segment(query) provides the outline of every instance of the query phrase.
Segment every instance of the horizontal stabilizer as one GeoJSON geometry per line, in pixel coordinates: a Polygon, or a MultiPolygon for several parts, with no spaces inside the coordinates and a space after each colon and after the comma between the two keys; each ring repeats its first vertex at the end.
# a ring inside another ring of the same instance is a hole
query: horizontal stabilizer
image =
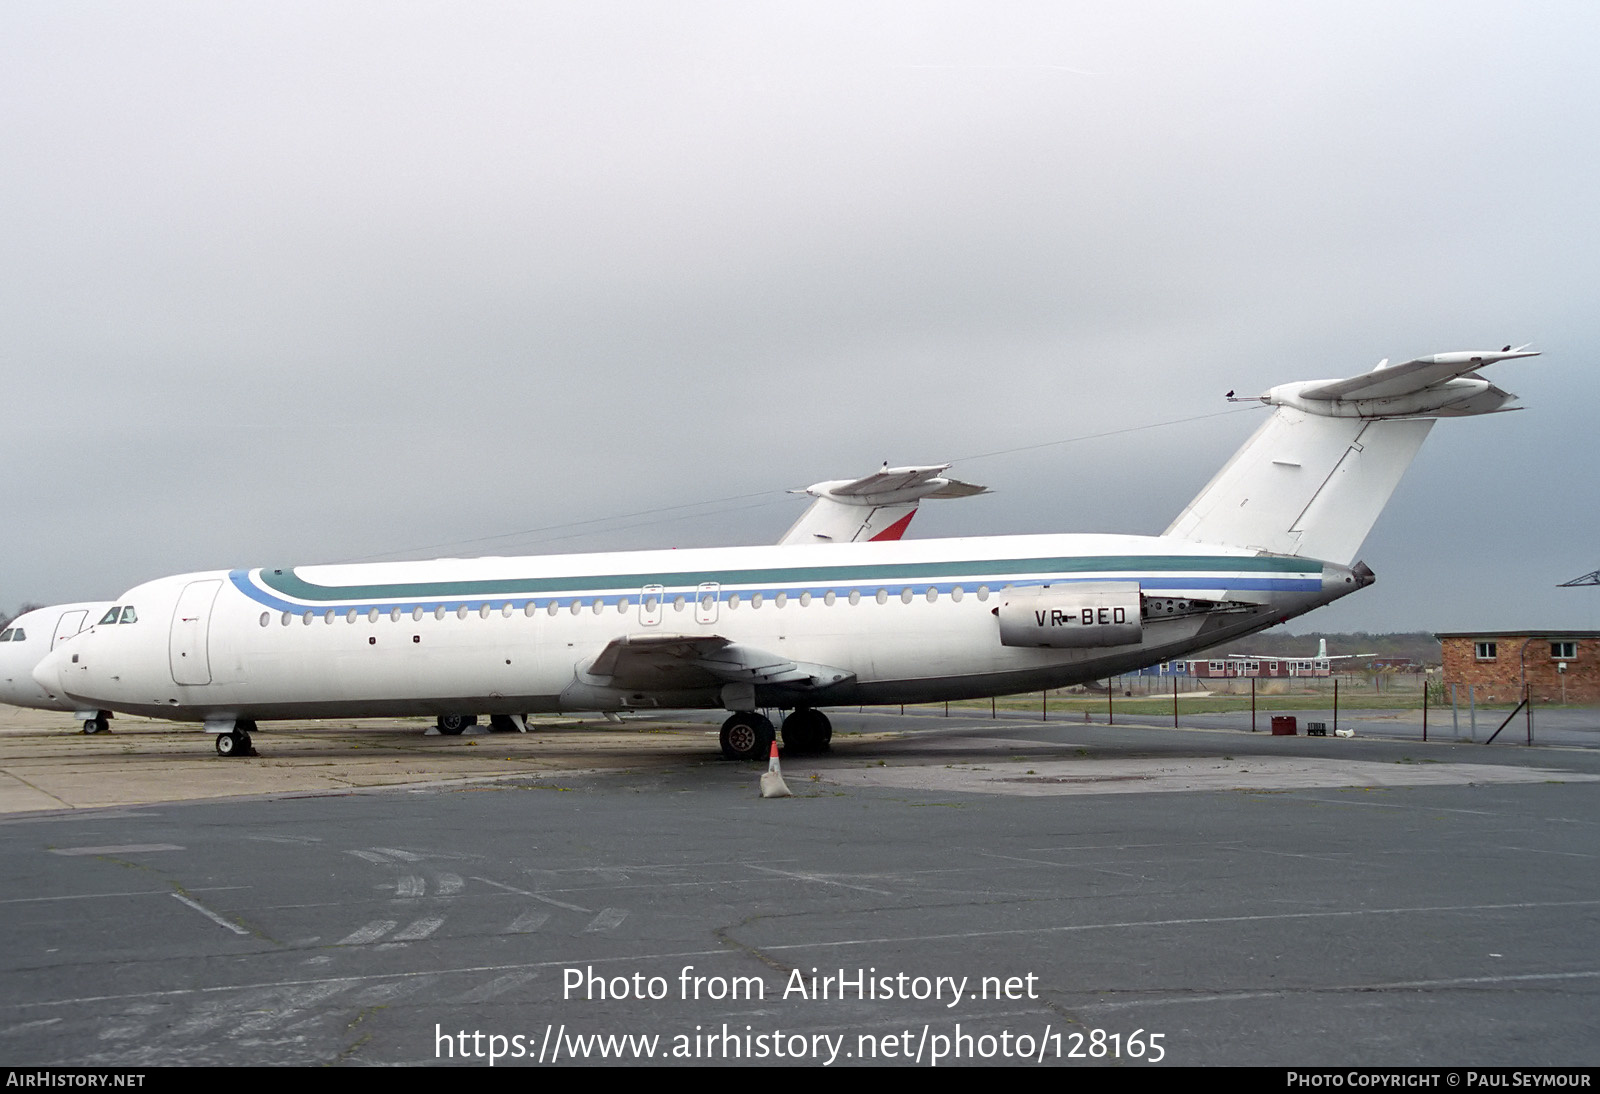
{"type": "Polygon", "coordinates": [[[969,497],[988,492],[988,488],[941,476],[950,465],[891,468],[886,463],[879,471],[855,480],[830,480],[793,492],[809,494],[816,500],[780,540],[779,544],[897,540],[903,535],[923,498],[943,499],[969,497]]]}
{"type": "Polygon", "coordinates": [[[1515,398],[1476,373],[1480,369],[1503,360],[1537,356],[1537,351],[1508,348],[1501,351],[1460,351],[1437,354],[1391,365],[1386,361],[1371,371],[1341,380],[1304,381],[1273,387],[1259,399],[1269,405],[1292,407],[1319,416],[1375,419],[1382,418],[1462,416],[1506,410],[1515,398]]]}

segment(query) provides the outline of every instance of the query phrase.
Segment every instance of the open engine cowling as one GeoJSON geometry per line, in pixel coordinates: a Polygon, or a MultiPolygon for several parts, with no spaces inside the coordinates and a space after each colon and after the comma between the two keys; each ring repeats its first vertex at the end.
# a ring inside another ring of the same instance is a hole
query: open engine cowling
{"type": "Polygon", "coordinates": [[[1143,632],[1140,591],[1138,582],[1087,582],[1004,589],[997,612],[1002,645],[1015,647],[1080,648],[1139,644],[1143,632]]]}

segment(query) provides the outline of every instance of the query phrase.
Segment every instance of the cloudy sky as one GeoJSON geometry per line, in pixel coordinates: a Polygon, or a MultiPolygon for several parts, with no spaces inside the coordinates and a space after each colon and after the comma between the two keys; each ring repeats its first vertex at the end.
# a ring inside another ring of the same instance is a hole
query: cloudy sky
{"type": "Polygon", "coordinates": [[[1295,624],[1305,630],[1600,626],[1600,589],[1553,588],[1600,565],[1594,423],[1600,404],[1600,81],[1593,62],[1600,12],[1593,4],[547,3],[18,3],[0,12],[0,409],[4,410],[0,613],[23,602],[105,598],[161,574],[243,565],[772,541],[804,506],[784,490],[894,464],[959,460],[955,474],[994,487],[992,497],[927,504],[912,531],[922,536],[1057,531],[1160,532],[1266,412],[1228,407],[1222,393],[1365,370],[1381,359],[1531,341],[1545,356],[1491,371],[1528,409],[1438,426],[1362,551],[1380,585],[1295,624]]]}

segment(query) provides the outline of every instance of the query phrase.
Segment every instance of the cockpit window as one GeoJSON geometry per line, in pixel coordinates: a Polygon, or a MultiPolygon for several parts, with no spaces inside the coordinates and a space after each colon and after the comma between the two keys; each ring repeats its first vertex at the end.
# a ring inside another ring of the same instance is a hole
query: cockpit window
{"type": "Polygon", "coordinates": [[[11,628],[7,628],[0,632],[0,642],[10,642],[13,632],[11,628]]]}
{"type": "Polygon", "coordinates": [[[118,623],[121,610],[121,606],[113,606],[99,621],[99,625],[110,625],[118,623]]]}
{"type": "Polygon", "coordinates": [[[126,624],[137,622],[136,612],[133,606],[126,606],[122,608],[121,619],[121,623],[126,624]]]}
{"type": "Polygon", "coordinates": [[[10,641],[15,642],[21,642],[26,640],[25,632],[23,628],[15,628],[10,632],[11,636],[10,641]]]}

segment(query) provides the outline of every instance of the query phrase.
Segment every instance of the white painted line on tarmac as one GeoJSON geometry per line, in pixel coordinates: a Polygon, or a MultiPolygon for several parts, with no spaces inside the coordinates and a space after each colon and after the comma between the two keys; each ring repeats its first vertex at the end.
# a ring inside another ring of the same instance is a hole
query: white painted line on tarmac
{"type": "Polygon", "coordinates": [[[554,906],[586,914],[591,914],[592,910],[573,904],[563,902],[541,894],[520,889],[490,879],[474,876],[473,880],[479,881],[489,885],[518,895],[527,896],[554,906]]]}
{"type": "Polygon", "coordinates": [[[372,850],[402,861],[411,862],[421,861],[424,856],[419,854],[400,849],[381,847],[377,847],[372,850]]]}
{"type": "Polygon", "coordinates": [[[407,941],[420,940],[426,938],[435,932],[445,921],[445,917],[440,916],[422,918],[417,920],[390,937],[390,941],[407,941]]]}
{"type": "Polygon", "coordinates": [[[248,935],[249,931],[233,923],[188,897],[180,893],[172,893],[173,898],[192,908],[217,924],[239,935],[248,935]]]}
{"type": "Polygon", "coordinates": [[[502,933],[514,934],[535,932],[547,922],[550,917],[549,913],[541,911],[528,911],[517,917],[502,933]]]}
{"type": "Polygon", "coordinates": [[[336,944],[342,946],[364,945],[375,942],[388,932],[396,927],[397,921],[378,920],[367,924],[359,928],[336,944]]]}
{"type": "Polygon", "coordinates": [[[865,892],[882,896],[894,896],[892,892],[860,885],[850,884],[824,875],[799,871],[787,871],[746,863],[747,868],[790,879],[820,884],[831,885],[851,890],[865,892]]]}
{"type": "Polygon", "coordinates": [[[89,856],[174,851],[183,851],[185,847],[169,844],[128,844],[126,845],[112,845],[62,848],[52,848],[50,852],[64,856],[89,856]]]}
{"type": "Polygon", "coordinates": [[[627,910],[614,908],[605,908],[585,927],[585,932],[597,932],[613,930],[622,923],[629,914],[627,910]]]}

